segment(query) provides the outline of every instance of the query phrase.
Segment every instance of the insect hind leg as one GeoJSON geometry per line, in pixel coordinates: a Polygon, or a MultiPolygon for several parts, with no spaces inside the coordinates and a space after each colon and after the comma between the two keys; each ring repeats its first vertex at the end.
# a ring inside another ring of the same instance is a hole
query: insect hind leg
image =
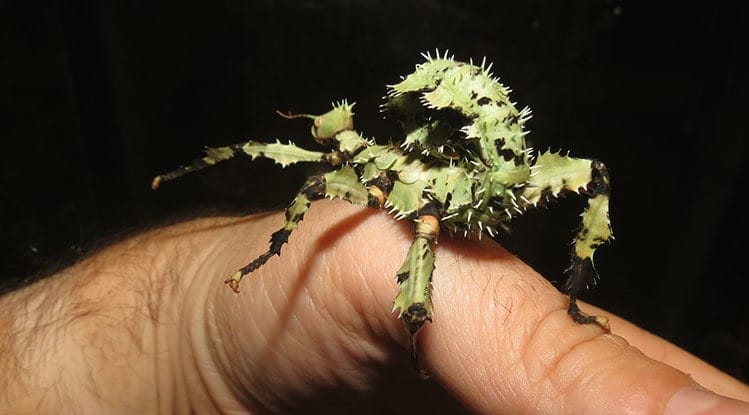
{"type": "Polygon", "coordinates": [[[594,253],[600,245],[605,244],[613,237],[610,225],[609,214],[610,179],[606,166],[600,161],[563,156],[558,153],[546,152],[539,155],[534,166],[537,170],[533,174],[529,185],[524,190],[521,200],[534,206],[558,195],[563,191],[567,191],[585,194],[588,198],[588,204],[581,216],[581,224],[573,243],[570,266],[566,269],[567,279],[562,289],[569,297],[568,313],[575,322],[582,324],[597,324],[608,330],[608,321],[607,317],[589,315],[581,311],[577,303],[579,295],[597,281],[597,275],[593,260],[594,253]]]}
{"type": "Polygon", "coordinates": [[[325,197],[325,179],[323,175],[315,175],[308,178],[297,195],[291,203],[286,209],[285,214],[286,219],[283,227],[272,234],[269,243],[269,249],[254,260],[238,270],[224,281],[231,287],[234,292],[239,293],[239,284],[243,277],[264,265],[273,255],[280,255],[282,246],[287,242],[290,235],[297,227],[302,220],[312,201],[325,197]]]}
{"type": "Polygon", "coordinates": [[[593,260],[593,256],[597,248],[612,238],[609,215],[610,180],[605,164],[597,160],[592,160],[590,167],[590,180],[586,187],[589,196],[587,207],[581,216],[581,225],[573,244],[571,264],[567,270],[568,278],[564,285],[563,289],[569,297],[568,313],[575,322],[582,324],[597,324],[609,331],[608,317],[589,315],[581,311],[577,303],[577,299],[580,293],[595,283],[597,276],[593,260]]]}

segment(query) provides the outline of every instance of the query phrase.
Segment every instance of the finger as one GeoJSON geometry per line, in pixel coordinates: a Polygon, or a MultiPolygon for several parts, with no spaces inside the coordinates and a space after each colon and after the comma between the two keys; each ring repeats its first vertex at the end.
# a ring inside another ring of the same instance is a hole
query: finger
{"type": "Polygon", "coordinates": [[[437,264],[434,304],[441,304],[440,319],[423,334],[425,361],[440,381],[480,413],[663,413],[667,408],[683,410],[682,401],[704,410],[727,411],[738,402],[719,401],[714,395],[681,391],[696,391],[694,382],[686,374],[646,356],[620,336],[605,333],[595,325],[583,326],[572,323],[565,311],[566,299],[545,280],[513,256],[488,241],[481,243],[449,240],[439,247],[445,254],[437,264]],[[676,404],[669,401],[680,391],[676,404]]]}
{"type": "Polygon", "coordinates": [[[749,401],[749,386],[732,377],[688,352],[658,336],[651,333],[617,316],[609,314],[604,310],[593,306],[585,305],[593,314],[605,314],[609,316],[614,333],[623,337],[633,346],[641,350],[644,354],[653,359],[674,367],[690,376],[699,384],[719,394],[740,400],[749,401]]]}
{"type": "MultiPolygon", "coordinates": [[[[427,370],[465,405],[480,413],[580,413],[625,412],[662,413],[670,398],[681,388],[694,384],[687,375],[647,357],[618,336],[603,334],[598,327],[576,325],[566,314],[566,300],[549,283],[517,259],[489,241],[475,242],[443,238],[438,246],[434,293],[435,321],[421,332],[421,354],[427,370]]],[[[216,291],[213,327],[209,337],[220,340],[219,370],[240,394],[236,397],[242,405],[278,408],[297,397],[318,390],[321,385],[344,385],[355,390],[367,389],[376,370],[406,352],[393,347],[395,341],[408,344],[390,308],[396,289],[393,275],[409,246],[409,228],[385,216],[360,210],[341,203],[320,203],[315,206],[280,257],[272,260],[250,280],[238,298],[225,289],[216,291]]],[[[232,237],[225,242],[237,253],[223,273],[229,273],[249,259],[244,252],[264,252],[264,244],[232,237]]],[[[270,234],[280,221],[271,215],[247,225],[248,230],[270,234]]]]}

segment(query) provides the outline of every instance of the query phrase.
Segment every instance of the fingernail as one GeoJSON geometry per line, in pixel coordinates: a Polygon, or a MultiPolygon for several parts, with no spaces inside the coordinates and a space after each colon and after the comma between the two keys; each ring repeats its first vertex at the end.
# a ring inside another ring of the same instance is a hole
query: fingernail
{"type": "Polygon", "coordinates": [[[730,415],[749,414],[749,403],[744,402],[732,399],[715,394],[709,391],[693,387],[685,387],[675,393],[667,405],[665,411],[665,415],[708,415],[719,414],[730,415]]]}

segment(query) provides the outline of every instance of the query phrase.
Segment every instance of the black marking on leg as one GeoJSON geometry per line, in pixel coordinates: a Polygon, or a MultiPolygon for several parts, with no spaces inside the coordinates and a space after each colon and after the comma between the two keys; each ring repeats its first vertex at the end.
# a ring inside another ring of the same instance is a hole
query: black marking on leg
{"type": "Polygon", "coordinates": [[[339,157],[341,161],[341,163],[347,163],[353,160],[353,155],[348,151],[339,151],[340,156],[339,157]]]}
{"type": "Polygon", "coordinates": [[[367,202],[367,207],[377,209],[381,209],[384,203],[385,197],[380,188],[376,186],[370,186],[369,188],[367,202]]]}
{"type": "Polygon", "coordinates": [[[409,306],[407,310],[401,315],[401,319],[405,328],[410,335],[414,336],[427,320],[428,321],[432,322],[423,303],[416,303],[409,306]]]}
{"type": "Polygon", "coordinates": [[[239,270],[240,275],[243,276],[252,272],[264,264],[274,255],[280,256],[281,248],[288,240],[291,230],[287,229],[280,229],[272,234],[270,241],[270,246],[268,251],[262,254],[257,258],[239,270]]]}
{"type": "Polygon", "coordinates": [[[422,216],[426,215],[433,216],[437,218],[442,218],[442,207],[440,203],[436,201],[430,201],[430,202],[420,207],[417,212],[417,216],[422,216]]]}
{"type": "Polygon", "coordinates": [[[594,324],[599,326],[606,332],[610,332],[610,328],[608,318],[604,316],[600,316],[590,315],[581,311],[576,302],[577,298],[573,295],[570,295],[568,310],[568,313],[574,322],[584,325],[594,324]]]}
{"type": "Polygon", "coordinates": [[[424,379],[428,378],[427,374],[420,366],[418,356],[418,350],[416,334],[428,319],[431,323],[431,319],[423,303],[416,303],[409,306],[407,310],[400,317],[404,328],[409,335],[411,342],[411,365],[420,375],[424,379]]]}
{"type": "Polygon", "coordinates": [[[569,276],[567,281],[564,286],[564,290],[569,296],[568,314],[577,324],[596,324],[608,332],[610,329],[607,317],[590,315],[581,311],[576,301],[579,293],[594,283],[597,277],[591,258],[584,259],[573,256],[572,264],[568,270],[569,276]]]}
{"type": "Polygon", "coordinates": [[[283,244],[287,243],[291,230],[285,229],[280,229],[272,234],[270,241],[270,245],[269,252],[270,252],[276,255],[280,255],[281,248],[283,244]]]}
{"type": "Polygon", "coordinates": [[[378,209],[382,207],[381,199],[370,191],[368,194],[367,203],[367,207],[378,209]]]}
{"type": "Polygon", "coordinates": [[[164,182],[173,180],[195,171],[201,170],[212,165],[212,163],[210,163],[201,158],[193,161],[190,165],[186,166],[182,166],[170,172],[165,173],[155,177],[152,182],[151,188],[155,190],[164,182]]]}
{"type": "Polygon", "coordinates": [[[576,302],[576,297],[570,294],[569,300],[568,313],[573,320],[574,321],[579,324],[593,324],[597,323],[597,316],[592,316],[582,312],[576,302]]]}
{"type": "Polygon", "coordinates": [[[322,156],[322,161],[331,165],[332,166],[337,166],[350,161],[354,158],[348,151],[333,151],[322,156]]]}
{"type": "MultiPolygon", "coordinates": [[[[290,208],[285,211],[285,217],[287,222],[291,222],[296,223],[301,222],[304,218],[305,213],[304,212],[293,215],[290,208]]],[[[308,201],[305,205],[305,207],[304,211],[308,210],[310,204],[308,201]]]]}
{"type": "Polygon", "coordinates": [[[566,271],[568,274],[568,278],[563,287],[563,291],[572,297],[575,296],[589,287],[594,284],[597,278],[597,274],[591,258],[580,258],[573,253],[570,267],[566,271]]]}
{"type": "Polygon", "coordinates": [[[398,178],[397,173],[391,170],[384,172],[382,172],[366,183],[369,191],[368,200],[368,207],[379,209],[382,208],[390,193],[391,192],[395,182],[398,178]]]}
{"type": "Polygon", "coordinates": [[[605,164],[599,160],[593,160],[591,163],[591,181],[588,186],[588,190],[593,197],[597,195],[610,195],[610,178],[605,164]]]}
{"type": "Polygon", "coordinates": [[[205,148],[206,157],[193,160],[189,165],[180,167],[174,170],[155,177],[152,182],[151,189],[156,190],[163,182],[170,181],[185,175],[211,166],[219,162],[233,157],[238,154],[243,154],[242,144],[234,144],[226,147],[214,148],[205,148]],[[231,150],[231,155],[227,155],[223,152],[227,149],[231,150]]]}
{"type": "Polygon", "coordinates": [[[300,191],[300,193],[304,194],[309,200],[317,200],[323,198],[325,194],[325,190],[326,182],[324,175],[317,174],[310,177],[306,180],[300,191]]]}
{"type": "Polygon", "coordinates": [[[391,192],[394,185],[394,182],[398,179],[397,172],[390,170],[386,171],[388,172],[381,173],[377,176],[368,182],[368,185],[376,186],[383,191],[384,194],[387,195],[391,192]]]}

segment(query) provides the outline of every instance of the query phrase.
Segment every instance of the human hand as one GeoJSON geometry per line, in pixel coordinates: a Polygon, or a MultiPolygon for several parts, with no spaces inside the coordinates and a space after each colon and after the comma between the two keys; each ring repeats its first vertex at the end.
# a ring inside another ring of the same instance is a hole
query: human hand
{"type": "Polygon", "coordinates": [[[715,414],[749,413],[747,404],[694,388],[697,383],[719,394],[749,401],[748,387],[680,349],[604,311],[583,304],[584,310],[611,317],[611,335],[594,325],[579,326],[566,315],[566,298],[534,271],[493,242],[443,238],[438,243],[434,287],[435,320],[419,333],[420,362],[433,379],[421,382],[408,364],[408,340],[390,306],[397,290],[394,274],[409,247],[411,228],[379,213],[338,202],[316,203],[280,255],[244,280],[239,296],[219,282],[267,247],[267,237],[283,223],[279,213],[241,218],[207,218],[149,232],[121,242],[48,279],[0,298],[1,351],[0,412],[100,412],[398,413],[525,413],[578,414],[623,413],[715,414]]]}

